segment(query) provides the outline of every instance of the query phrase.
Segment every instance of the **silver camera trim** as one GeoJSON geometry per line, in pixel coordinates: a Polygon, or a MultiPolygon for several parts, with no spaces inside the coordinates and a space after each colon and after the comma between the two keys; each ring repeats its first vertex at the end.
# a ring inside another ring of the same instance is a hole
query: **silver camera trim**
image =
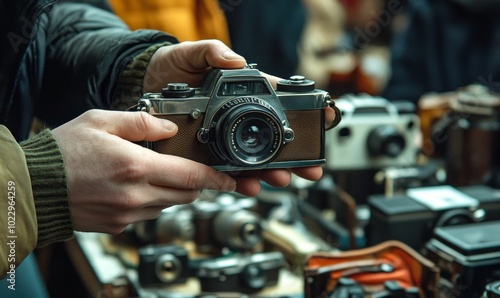
{"type": "Polygon", "coordinates": [[[159,257],[155,264],[155,273],[158,279],[163,282],[167,283],[171,283],[177,279],[180,275],[182,271],[182,267],[181,263],[177,257],[171,254],[164,254],[159,257]],[[173,270],[166,272],[164,264],[168,263],[173,270]],[[164,276],[168,275],[168,277],[164,276]]]}

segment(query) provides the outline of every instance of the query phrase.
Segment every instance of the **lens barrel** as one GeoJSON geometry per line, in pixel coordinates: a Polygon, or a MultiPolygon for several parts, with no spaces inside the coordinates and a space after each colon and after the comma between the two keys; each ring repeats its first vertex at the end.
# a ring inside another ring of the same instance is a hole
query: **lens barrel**
{"type": "Polygon", "coordinates": [[[279,118],[275,112],[266,104],[262,100],[254,98],[241,98],[234,99],[223,107],[216,113],[212,122],[215,127],[213,134],[213,138],[214,142],[210,142],[212,150],[218,158],[227,163],[237,166],[256,166],[271,162],[277,157],[284,143],[283,135],[284,130],[279,118]]]}

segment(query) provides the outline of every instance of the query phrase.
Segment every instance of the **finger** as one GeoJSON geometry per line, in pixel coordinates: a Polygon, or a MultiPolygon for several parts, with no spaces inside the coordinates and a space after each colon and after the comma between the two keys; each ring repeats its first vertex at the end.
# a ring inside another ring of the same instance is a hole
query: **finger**
{"type": "Polygon", "coordinates": [[[150,184],[174,188],[195,190],[210,189],[230,192],[236,190],[236,181],[226,173],[220,172],[206,165],[186,159],[181,157],[156,153],[153,152],[152,159],[149,163],[149,170],[146,174],[146,178],[150,184]]]}
{"type": "Polygon", "coordinates": [[[170,206],[177,205],[188,204],[194,201],[199,197],[202,190],[198,189],[193,190],[158,186],[156,185],[151,185],[154,189],[151,190],[149,198],[146,202],[144,202],[142,207],[153,207],[157,208],[159,207],[166,208],[170,206]]]}
{"type": "Polygon", "coordinates": [[[236,192],[237,192],[245,196],[250,196],[248,197],[256,196],[260,192],[262,187],[260,183],[259,179],[255,178],[243,177],[237,177],[235,178],[237,183],[236,192]]]}
{"type": "Polygon", "coordinates": [[[325,121],[327,124],[327,125],[331,123],[335,120],[335,113],[334,109],[330,107],[326,107],[325,110],[325,121]]]}
{"type": "Polygon", "coordinates": [[[96,110],[92,110],[81,116],[95,128],[100,128],[109,133],[130,141],[153,141],[173,137],[177,132],[178,128],[176,124],[168,120],[155,117],[145,112],[125,112],[96,110]]]}
{"type": "Polygon", "coordinates": [[[217,40],[204,40],[196,42],[188,42],[180,44],[184,51],[183,56],[192,58],[187,60],[190,62],[192,69],[197,70],[204,69],[208,67],[223,68],[243,68],[246,64],[245,58],[237,54],[221,41],[217,40]]]}
{"type": "Polygon", "coordinates": [[[265,171],[262,176],[262,179],[270,185],[276,187],[284,187],[289,185],[291,181],[291,174],[289,170],[282,169],[280,170],[275,170],[265,171]]]}
{"type": "Polygon", "coordinates": [[[323,173],[323,170],[321,166],[314,166],[312,167],[293,168],[292,171],[295,174],[305,179],[314,181],[318,180],[322,177],[323,173]]]}
{"type": "Polygon", "coordinates": [[[112,203],[114,204],[109,206],[115,209],[126,211],[152,207],[159,208],[165,208],[174,205],[188,204],[191,203],[199,197],[202,189],[188,189],[169,187],[150,184],[141,188],[135,187],[122,196],[122,200],[112,203]]]}
{"type": "Polygon", "coordinates": [[[284,79],[281,78],[276,76],[275,76],[262,72],[261,73],[262,75],[267,78],[274,89],[277,89],[277,82],[284,79]]]}
{"type": "Polygon", "coordinates": [[[237,178],[241,177],[250,178],[260,179],[260,180],[264,181],[272,186],[278,187],[282,187],[286,186],[290,183],[291,179],[291,172],[287,169],[273,169],[271,170],[258,170],[235,172],[232,173],[233,177],[237,178]]]}

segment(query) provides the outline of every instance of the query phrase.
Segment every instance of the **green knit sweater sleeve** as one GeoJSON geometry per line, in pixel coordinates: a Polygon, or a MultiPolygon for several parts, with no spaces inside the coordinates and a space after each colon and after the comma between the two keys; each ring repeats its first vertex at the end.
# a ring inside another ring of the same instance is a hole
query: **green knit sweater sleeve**
{"type": "Polygon", "coordinates": [[[117,110],[125,110],[134,105],[137,104],[138,100],[142,95],[144,79],[149,62],[153,54],[161,47],[173,44],[169,42],[157,44],[151,46],[131,60],[123,71],[119,79],[115,90],[113,102],[111,108],[117,110]]]}
{"type": "Polygon", "coordinates": [[[73,230],[69,205],[69,196],[64,165],[62,155],[56,142],[50,130],[46,129],[35,136],[25,141],[20,144],[24,152],[30,176],[38,225],[38,236],[37,247],[41,247],[53,242],[67,240],[73,236],[73,230]]]}

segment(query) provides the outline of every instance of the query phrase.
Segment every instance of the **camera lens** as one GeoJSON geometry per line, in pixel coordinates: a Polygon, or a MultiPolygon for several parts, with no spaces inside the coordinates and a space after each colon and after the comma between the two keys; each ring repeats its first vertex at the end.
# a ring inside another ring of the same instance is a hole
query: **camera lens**
{"type": "Polygon", "coordinates": [[[254,148],[263,143],[264,137],[264,133],[259,126],[252,124],[250,124],[242,129],[241,136],[241,140],[247,148],[254,148]]]}
{"type": "Polygon", "coordinates": [[[179,276],[181,272],[181,264],[177,257],[173,255],[169,254],[165,254],[158,258],[156,265],[156,272],[157,278],[163,282],[167,283],[171,283],[175,281],[179,276]]]}
{"type": "Polygon", "coordinates": [[[261,289],[265,286],[266,282],[266,277],[264,273],[263,269],[256,265],[251,264],[253,265],[249,265],[243,270],[242,275],[244,281],[248,286],[249,288],[253,290],[257,290],[261,289]]]}
{"type": "Polygon", "coordinates": [[[283,128],[279,119],[275,112],[261,100],[253,98],[239,98],[232,100],[217,112],[212,122],[216,128],[214,132],[214,136],[215,142],[211,142],[211,147],[214,152],[222,161],[239,166],[253,166],[265,164],[270,162],[276,158],[282,147],[283,141],[283,128]]]}
{"type": "Polygon", "coordinates": [[[380,125],[372,130],[369,134],[367,141],[368,149],[371,155],[376,157],[379,156],[385,156],[389,157],[394,158],[401,154],[406,146],[406,142],[404,136],[397,129],[397,128],[391,125],[380,125]]]}
{"type": "Polygon", "coordinates": [[[225,150],[231,158],[240,164],[256,165],[269,162],[271,161],[278,151],[281,139],[279,122],[268,114],[262,111],[242,111],[237,115],[229,117],[228,122],[228,126],[224,128],[225,150]]]}
{"type": "Polygon", "coordinates": [[[235,157],[249,162],[254,162],[265,161],[273,151],[275,136],[275,127],[273,127],[274,123],[268,122],[268,119],[262,118],[262,114],[247,114],[236,120],[233,125],[230,133],[232,137],[230,151],[235,157]]]}
{"type": "Polygon", "coordinates": [[[232,249],[250,249],[254,247],[262,241],[262,229],[259,216],[255,213],[247,210],[239,210],[235,211],[231,210],[226,210],[219,213],[214,220],[213,230],[218,242],[232,249]]]}
{"type": "Polygon", "coordinates": [[[500,281],[495,281],[486,285],[485,290],[486,288],[485,295],[482,296],[484,297],[487,298],[500,298],[500,281]]]}

